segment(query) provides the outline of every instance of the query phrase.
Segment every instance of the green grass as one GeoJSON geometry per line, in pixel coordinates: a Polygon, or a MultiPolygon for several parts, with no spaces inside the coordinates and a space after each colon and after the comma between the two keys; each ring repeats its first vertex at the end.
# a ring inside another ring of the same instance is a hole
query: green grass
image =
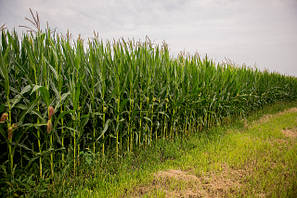
{"type": "MultiPolygon", "coordinates": [[[[284,128],[297,128],[297,112],[273,115],[267,122],[253,122],[265,114],[272,114],[290,107],[297,105],[296,103],[282,103],[265,108],[260,112],[255,113],[248,117],[249,128],[244,127],[244,121],[240,120],[229,126],[217,127],[205,132],[200,133],[184,141],[168,142],[159,142],[152,148],[148,151],[140,151],[135,155],[125,160],[119,164],[118,172],[114,175],[110,176],[110,180],[106,181],[99,178],[95,179],[96,184],[91,191],[89,187],[78,190],[78,197],[119,197],[132,195],[133,191],[137,191],[138,187],[151,187],[154,179],[152,175],[160,170],[174,169],[190,171],[195,176],[200,177],[209,173],[214,173],[218,175],[227,167],[233,170],[239,170],[246,174],[240,179],[241,185],[239,189],[225,194],[226,196],[239,197],[255,197],[263,195],[270,197],[293,197],[297,195],[297,140],[290,138],[284,136],[281,131],[284,128]],[[285,143],[280,143],[279,139],[287,142],[285,143]]],[[[171,191],[175,189],[186,189],[189,187],[182,181],[172,179],[165,189],[159,188],[152,188],[143,197],[159,197],[166,196],[164,190],[171,191]]],[[[232,179],[233,175],[231,173],[224,176],[232,179]]]]}

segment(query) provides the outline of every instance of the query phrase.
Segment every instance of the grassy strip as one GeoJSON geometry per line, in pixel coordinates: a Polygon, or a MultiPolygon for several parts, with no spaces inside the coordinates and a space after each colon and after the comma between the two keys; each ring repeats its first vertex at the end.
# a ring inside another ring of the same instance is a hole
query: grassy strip
{"type": "Polygon", "coordinates": [[[297,112],[272,115],[270,119],[254,122],[265,114],[272,114],[297,105],[296,101],[295,103],[279,103],[275,105],[268,106],[261,110],[252,114],[245,120],[239,120],[229,126],[223,126],[214,128],[208,131],[197,134],[183,141],[167,142],[161,140],[150,149],[143,150],[139,150],[119,162],[111,163],[108,170],[103,171],[98,169],[97,176],[89,181],[80,189],[78,189],[78,197],[115,197],[140,195],[143,193],[150,197],[162,197],[169,193],[182,193],[189,188],[190,184],[179,179],[170,178],[165,185],[157,179],[151,174],[158,171],[172,169],[185,171],[193,175],[198,178],[213,178],[213,176],[222,176],[227,180],[236,177],[238,186],[221,190],[223,194],[215,194],[215,189],[210,189],[213,196],[221,195],[226,196],[251,196],[292,197],[296,195],[297,179],[297,170],[293,167],[297,167],[297,154],[296,139],[288,138],[283,135],[281,131],[284,128],[295,128],[297,124],[296,120],[297,112]],[[238,172],[242,174],[238,178],[238,172]]]}

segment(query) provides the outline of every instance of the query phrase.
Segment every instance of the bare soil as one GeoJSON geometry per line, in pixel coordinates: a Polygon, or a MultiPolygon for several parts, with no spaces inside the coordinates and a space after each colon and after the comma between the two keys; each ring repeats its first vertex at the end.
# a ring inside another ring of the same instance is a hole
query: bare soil
{"type": "Polygon", "coordinates": [[[287,129],[283,129],[282,132],[284,135],[285,136],[289,138],[296,138],[297,136],[297,128],[289,129],[291,128],[285,128],[287,129]]]}
{"type": "Polygon", "coordinates": [[[135,188],[131,196],[134,197],[141,197],[145,195],[149,194],[154,191],[160,191],[165,193],[165,197],[182,197],[186,198],[207,197],[226,197],[231,194],[238,191],[240,187],[244,177],[248,174],[248,170],[236,170],[226,166],[224,166],[221,171],[208,173],[204,175],[198,176],[194,175],[191,171],[173,170],[160,171],[154,174],[154,179],[152,183],[148,185],[144,186],[140,186],[135,188]]]}

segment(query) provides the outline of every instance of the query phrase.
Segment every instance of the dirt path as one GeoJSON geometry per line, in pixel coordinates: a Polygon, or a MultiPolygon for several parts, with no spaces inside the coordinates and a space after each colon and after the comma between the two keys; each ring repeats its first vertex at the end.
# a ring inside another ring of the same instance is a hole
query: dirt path
{"type": "Polygon", "coordinates": [[[138,197],[148,194],[152,192],[163,192],[165,197],[223,197],[227,194],[237,191],[241,185],[240,181],[242,177],[246,176],[249,172],[245,170],[235,170],[227,166],[226,165],[220,173],[212,172],[198,177],[194,175],[191,171],[173,170],[160,171],[154,175],[154,179],[151,185],[136,188],[133,196],[138,197]]]}

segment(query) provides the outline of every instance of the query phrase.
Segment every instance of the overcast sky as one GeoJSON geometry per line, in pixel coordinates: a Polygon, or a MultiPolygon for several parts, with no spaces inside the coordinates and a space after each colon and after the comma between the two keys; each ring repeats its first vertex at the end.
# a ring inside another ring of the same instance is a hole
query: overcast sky
{"type": "Polygon", "coordinates": [[[184,50],[191,53],[197,52],[202,55],[206,54],[218,62],[227,58],[238,64],[255,65],[259,68],[297,76],[297,0],[121,0],[0,0],[0,25],[5,24],[10,29],[16,28],[21,31],[18,25],[25,25],[24,17],[30,17],[29,8],[38,11],[43,26],[47,20],[52,28],[56,28],[58,32],[65,32],[68,28],[76,37],[79,33],[85,38],[93,36],[93,30],[97,31],[103,40],[122,37],[144,40],[146,35],[159,44],[164,40],[169,44],[172,55],[184,50]]]}

